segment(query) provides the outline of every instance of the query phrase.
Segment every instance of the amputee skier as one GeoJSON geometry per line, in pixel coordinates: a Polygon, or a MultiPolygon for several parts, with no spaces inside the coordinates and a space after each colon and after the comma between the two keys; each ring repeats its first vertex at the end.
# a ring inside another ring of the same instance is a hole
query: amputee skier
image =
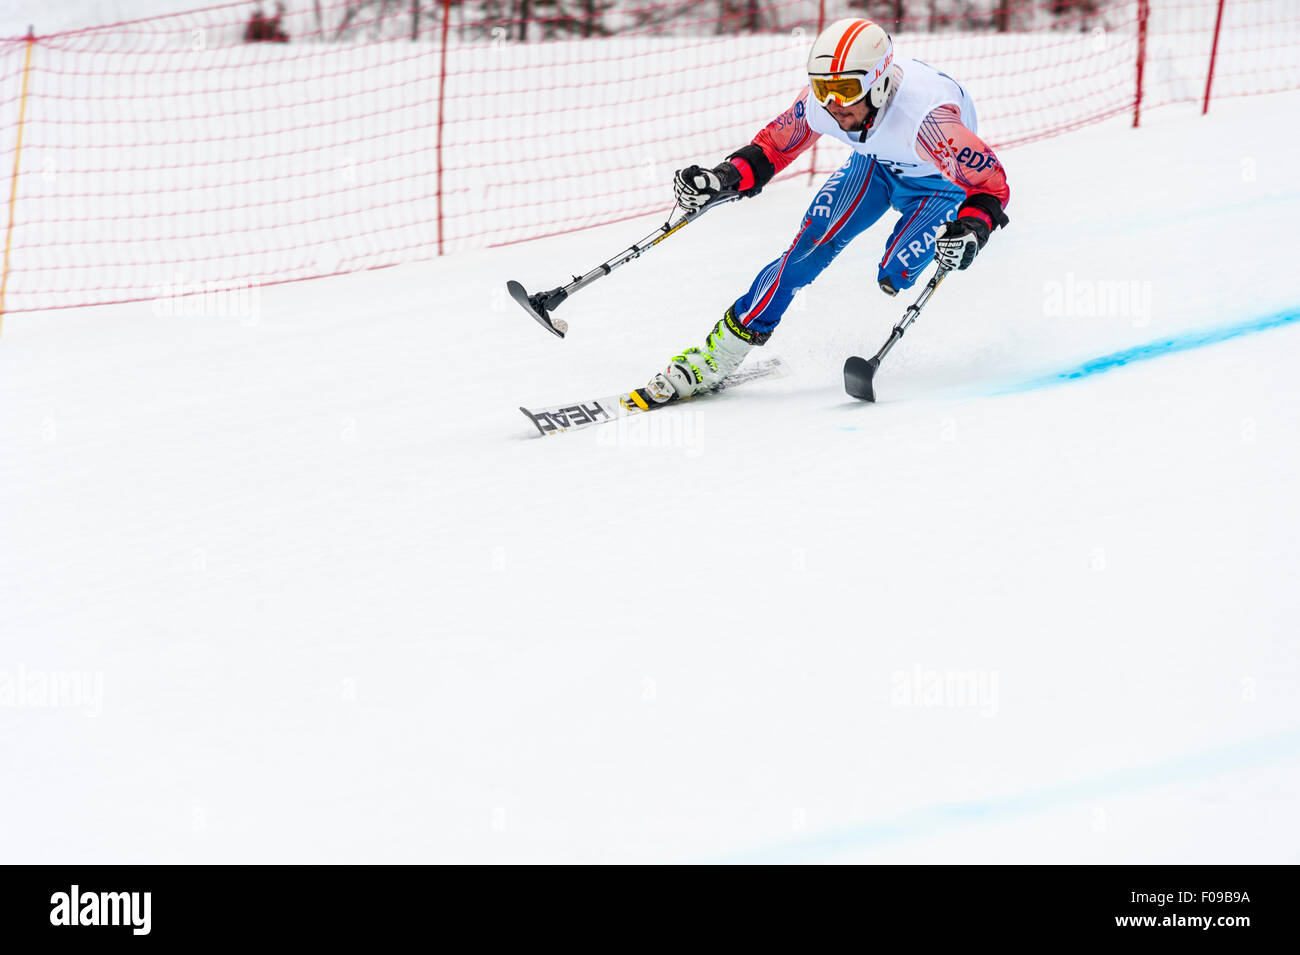
{"type": "Polygon", "coordinates": [[[910,287],[933,259],[949,269],[967,269],[996,227],[1005,225],[1009,191],[1004,170],[991,149],[977,135],[974,103],[959,82],[922,61],[895,57],[891,39],[881,27],[865,19],[844,19],[831,24],[816,38],[808,59],[809,84],[789,109],[766,126],[754,139],[711,170],[692,165],[675,173],[674,188],[678,203],[686,211],[699,208],[723,191],[753,196],[822,134],[852,148],[850,157],[817,192],[789,249],[759,272],[746,292],[730,305],[699,347],[687,348],[638,393],[659,404],[711,390],[736,369],[749,351],[767,341],[798,289],[812,282],[845,246],[892,208],[901,214],[881,258],[875,281],[888,296],[910,287]]]}

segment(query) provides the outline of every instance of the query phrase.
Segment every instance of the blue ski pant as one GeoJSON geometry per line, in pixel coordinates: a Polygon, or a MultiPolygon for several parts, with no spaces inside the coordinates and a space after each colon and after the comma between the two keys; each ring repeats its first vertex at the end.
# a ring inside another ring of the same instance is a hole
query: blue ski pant
{"type": "Polygon", "coordinates": [[[780,321],[796,290],[811,283],[853,239],[880,219],[891,208],[900,213],[879,264],[876,282],[889,278],[895,290],[910,288],[934,257],[934,234],[940,225],[955,218],[966,193],[940,176],[906,177],[895,174],[872,157],[854,153],[817,192],[789,249],[759,272],[750,287],[733,305],[735,317],[754,332],[770,333],[780,321]]]}

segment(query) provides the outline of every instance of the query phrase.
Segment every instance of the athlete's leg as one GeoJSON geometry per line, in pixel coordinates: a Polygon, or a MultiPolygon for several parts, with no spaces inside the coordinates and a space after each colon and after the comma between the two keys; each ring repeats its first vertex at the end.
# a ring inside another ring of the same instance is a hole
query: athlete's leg
{"type": "Polygon", "coordinates": [[[956,217],[959,205],[966,198],[963,191],[939,176],[913,178],[899,177],[893,193],[893,207],[902,213],[886,244],[885,253],[879,265],[878,280],[882,282],[887,280],[896,291],[910,288],[934,258],[934,234],[940,226],[956,217]]]}
{"type": "Polygon", "coordinates": [[[769,335],[780,321],[796,290],[810,283],[852,239],[879,219],[890,206],[891,180],[873,159],[854,153],[827,181],[818,192],[804,217],[800,231],[784,254],[760,271],[747,292],[736,301],[728,313],[736,322],[759,335],[769,335]]]}

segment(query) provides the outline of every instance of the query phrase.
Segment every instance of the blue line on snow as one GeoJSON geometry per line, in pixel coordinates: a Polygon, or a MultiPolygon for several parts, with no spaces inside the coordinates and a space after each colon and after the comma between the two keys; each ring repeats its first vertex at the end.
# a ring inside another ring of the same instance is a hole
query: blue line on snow
{"type": "Polygon", "coordinates": [[[735,854],[721,861],[732,863],[783,863],[815,859],[824,860],[837,853],[918,838],[928,838],[943,830],[1035,815],[1091,799],[1125,797],[1175,783],[1203,780],[1235,770],[1263,767],[1300,757],[1300,730],[1292,729],[1270,736],[1242,742],[1212,750],[1178,756],[1161,763],[1115,770],[1105,775],[991,799],[918,808],[895,817],[842,828],[800,840],[735,854]]]}
{"type": "Polygon", "coordinates": [[[1027,380],[996,390],[994,394],[1009,394],[1033,390],[1109,371],[1134,362],[1146,360],[1168,354],[1197,348],[1277,327],[1300,320],[1300,308],[1287,311],[1226,326],[1193,332],[1178,336],[1158,340],[1089,360],[1075,367],[1061,372],[1027,380]]]}

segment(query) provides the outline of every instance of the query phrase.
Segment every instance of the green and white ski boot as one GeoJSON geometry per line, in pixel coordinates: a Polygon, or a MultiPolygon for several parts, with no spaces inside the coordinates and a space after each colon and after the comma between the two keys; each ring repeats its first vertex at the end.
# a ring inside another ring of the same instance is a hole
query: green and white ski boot
{"type": "Polygon", "coordinates": [[[703,348],[692,347],[673,357],[665,370],[655,375],[646,386],[633,393],[635,399],[639,396],[648,407],[667,403],[716,389],[741,363],[752,348],[767,341],[769,333],[757,333],[744,327],[735,317],[734,308],[729,308],[723,318],[716,323],[706,337],[703,348]]]}

